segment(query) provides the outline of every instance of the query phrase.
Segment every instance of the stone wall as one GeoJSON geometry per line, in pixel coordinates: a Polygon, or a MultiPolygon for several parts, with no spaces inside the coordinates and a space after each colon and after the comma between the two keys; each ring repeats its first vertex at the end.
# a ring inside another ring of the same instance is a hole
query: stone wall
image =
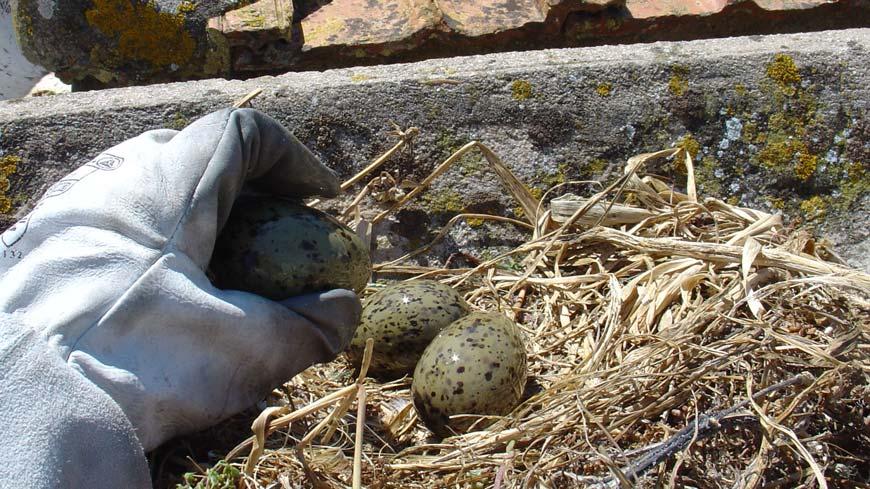
{"type": "MultiPolygon", "coordinates": [[[[181,128],[200,115],[228,105],[255,88],[264,90],[252,104],[279,119],[345,178],[353,174],[395,143],[392,123],[421,128],[412,152],[401,154],[384,167],[395,175],[419,180],[446,156],[470,140],[480,140],[497,152],[519,177],[542,193],[555,183],[584,179],[612,181],[630,155],[680,144],[695,154],[701,194],[785,214],[787,222],[811,228],[834,243],[838,251],[855,266],[870,270],[867,221],[870,202],[870,121],[867,114],[870,97],[870,28],[815,33],[537,51],[433,60],[411,64],[297,73],[239,81],[212,80],[68,94],[0,103],[0,207],[7,225],[55,180],[109,146],[148,129],[163,127],[181,128]]],[[[466,209],[513,215],[515,208],[479,156],[466,156],[413,206],[378,231],[381,257],[424,242],[449,216],[466,209]]],[[[501,238],[512,239],[515,231],[488,224],[459,225],[428,260],[441,261],[456,249],[478,255],[501,238]]],[[[682,181],[680,171],[664,167],[649,170],[682,181]]]]}

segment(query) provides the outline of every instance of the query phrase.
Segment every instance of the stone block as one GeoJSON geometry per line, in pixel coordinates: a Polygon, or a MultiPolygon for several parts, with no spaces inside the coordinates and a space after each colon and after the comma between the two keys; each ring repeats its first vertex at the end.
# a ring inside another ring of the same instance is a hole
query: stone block
{"type": "MultiPolygon", "coordinates": [[[[255,88],[263,89],[252,105],[276,117],[344,178],[352,176],[395,143],[394,124],[421,129],[412,150],[398,154],[383,167],[397,179],[421,180],[440,162],[471,139],[490,146],[538,196],[556,184],[576,180],[611,181],[619,175],[628,156],[682,144],[695,156],[699,194],[783,214],[787,223],[802,226],[831,241],[839,253],[855,266],[870,271],[870,70],[870,28],[811,33],[520,52],[432,60],[416,63],[299,73],[237,81],[209,80],[68,94],[0,102],[0,209],[6,226],[28,210],[52,182],[114,144],[151,128],[181,128],[197,117],[230,104],[255,88]]],[[[377,229],[378,257],[390,256],[427,242],[450,217],[463,210],[517,216],[517,203],[511,200],[479,155],[470,154],[439,179],[418,200],[377,229]]],[[[457,250],[476,256],[523,237],[512,228],[490,223],[466,223],[457,226],[424,260],[439,264],[457,250]]],[[[646,169],[682,185],[685,178],[678,168],[664,165],[646,169]]],[[[376,201],[365,201],[371,213],[381,209],[376,201]]]]}

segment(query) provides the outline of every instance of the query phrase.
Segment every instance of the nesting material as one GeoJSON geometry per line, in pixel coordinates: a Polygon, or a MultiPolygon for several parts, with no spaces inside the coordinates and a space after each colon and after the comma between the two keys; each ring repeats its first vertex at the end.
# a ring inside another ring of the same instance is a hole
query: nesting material
{"type": "MultiPolygon", "coordinates": [[[[536,200],[489,148],[471,142],[437,168],[433,175],[371,220],[380,220],[418,195],[466,151],[480,151],[524,211],[526,223],[503,216],[473,216],[528,230],[526,243],[469,269],[423,268],[408,260],[428,247],[389,263],[375,264],[375,272],[431,277],[458,288],[475,310],[499,311],[519,323],[526,337],[529,377],[523,402],[509,414],[482,421],[465,434],[439,440],[417,420],[410,402],[410,378],[382,384],[367,378],[353,382],[353,372],[344,358],[307,370],[284,387],[293,405],[263,415],[272,421],[255,426],[259,433],[230,453],[227,459],[248,472],[239,481],[249,487],[390,487],[711,487],[843,487],[867,484],[870,435],[870,276],[840,264],[833,252],[804,232],[784,226],[779,216],[696,195],[691,158],[678,148],[629,159],[622,176],[594,196],[558,200],[558,210],[536,200]],[[688,174],[685,194],[657,177],[643,175],[646,165],[656,159],[680,165],[688,174]]],[[[357,207],[346,212],[364,235],[371,228],[357,207]]],[[[447,227],[468,216],[460,214],[447,227]]]]}

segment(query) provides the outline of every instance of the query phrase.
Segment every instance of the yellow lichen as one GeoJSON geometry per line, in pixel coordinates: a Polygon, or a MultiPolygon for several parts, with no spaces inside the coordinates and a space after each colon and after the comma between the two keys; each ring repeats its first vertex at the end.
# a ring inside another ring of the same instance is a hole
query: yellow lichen
{"type": "Polygon", "coordinates": [[[250,8],[240,10],[241,21],[244,26],[245,27],[253,29],[263,28],[266,24],[265,16],[257,9],[248,7],[250,8]]]}
{"type": "Polygon", "coordinates": [[[859,162],[851,162],[847,167],[847,172],[848,178],[852,181],[857,181],[866,177],[867,175],[867,170],[865,167],[865,165],[859,162]]]}
{"type": "MultiPolygon", "coordinates": [[[[303,22],[302,27],[304,32],[305,44],[313,46],[322,46],[328,44],[331,38],[336,36],[345,30],[346,26],[345,22],[340,19],[332,18],[325,22],[317,23],[303,22]]],[[[362,48],[358,48],[352,53],[358,57],[363,57],[367,55],[366,51],[362,48]]]]}
{"type": "Polygon", "coordinates": [[[690,134],[688,134],[681,138],[676,144],[677,148],[678,147],[686,150],[693,159],[695,159],[700,151],[701,147],[700,143],[690,134]]]}
{"type": "Polygon", "coordinates": [[[801,212],[803,213],[806,219],[811,221],[822,218],[826,213],[827,203],[823,197],[816,195],[801,202],[800,207],[801,212]]]}
{"type": "Polygon", "coordinates": [[[485,222],[485,220],[480,218],[468,218],[466,221],[469,226],[473,228],[478,228],[482,226],[485,222]]]}
{"type": "Polygon", "coordinates": [[[146,3],[132,3],[125,0],[93,0],[93,7],[85,12],[87,22],[108,36],[117,39],[117,55],[122,60],[136,60],[149,62],[156,66],[182,65],[189,61],[195,49],[195,42],[189,33],[184,29],[184,16],[182,12],[176,13],[159,12],[152,0],[146,3]]]}
{"type": "Polygon", "coordinates": [[[604,97],[609,97],[612,91],[612,85],[608,82],[603,82],[598,84],[596,88],[596,92],[599,96],[604,97]]]}
{"type": "Polygon", "coordinates": [[[511,90],[513,99],[520,101],[526,100],[532,96],[532,88],[531,84],[527,81],[523,80],[516,80],[511,83],[511,90]]]}
{"type": "Polygon", "coordinates": [[[601,158],[595,158],[586,165],[586,169],[591,176],[595,176],[600,175],[604,172],[608,165],[608,161],[601,158]]]}
{"type": "Polygon", "coordinates": [[[763,143],[763,141],[759,139],[759,131],[758,124],[754,122],[748,121],[743,124],[741,136],[742,141],[747,144],[759,143],[763,143]]]}
{"type": "MultiPolygon", "coordinates": [[[[529,187],[528,189],[533,198],[540,200],[544,194],[544,190],[536,187],[529,187]]],[[[525,211],[522,206],[515,206],[513,210],[515,217],[520,219],[526,216],[525,211]]]]}
{"type": "Polygon", "coordinates": [[[0,156],[0,213],[7,215],[12,211],[13,204],[12,199],[6,194],[10,188],[9,176],[17,172],[18,166],[21,160],[19,157],[12,155],[0,156]]]}
{"type": "Polygon", "coordinates": [[[719,166],[717,160],[711,156],[705,156],[695,168],[695,178],[698,185],[706,194],[721,195],[722,191],[722,187],[721,183],[715,174],[716,170],[719,166]]]}
{"type": "Polygon", "coordinates": [[[676,65],[671,68],[672,75],[668,83],[668,91],[675,96],[683,96],[688,90],[688,82],[686,78],[688,74],[688,68],[680,65],[676,65]]]}
{"type": "Polygon", "coordinates": [[[841,194],[834,204],[837,209],[841,211],[846,211],[857,201],[864,196],[870,193],[870,173],[866,164],[859,162],[854,162],[846,165],[847,176],[840,183],[840,188],[841,194]]]}
{"type": "Polygon", "coordinates": [[[166,128],[177,130],[181,130],[185,128],[190,122],[190,121],[185,115],[180,112],[175,112],[170,120],[165,123],[166,128]]]}
{"type": "Polygon", "coordinates": [[[554,186],[565,183],[567,179],[566,174],[569,167],[568,163],[560,163],[554,173],[546,174],[539,177],[539,182],[549,189],[554,186]]]}
{"type": "Polygon", "coordinates": [[[461,196],[458,192],[450,190],[441,190],[426,194],[424,199],[430,211],[436,213],[453,213],[460,212],[465,208],[461,196]]]}
{"type": "Polygon", "coordinates": [[[801,78],[797,67],[792,57],[785,54],[780,53],[775,56],[773,61],[767,65],[766,71],[768,78],[775,82],[780,89],[787,95],[794,95],[801,81],[801,78]]]}
{"type": "Polygon", "coordinates": [[[797,156],[797,160],[795,168],[795,174],[800,180],[805,181],[812,177],[815,173],[818,166],[819,157],[811,154],[802,153],[797,156]]]}
{"type": "Polygon", "coordinates": [[[223,75],[229,70],[230,62],[230,55],[229,44],[223,33],[217,29],[207,28],[207,40],[209,47],[206,52],[206,58],[203,67],[203,73],[209,75],[223,75]]]}
{"type": "Polygon", "coordinates": [[[734,87],[736,95],[741,96],[741,97],[746,95],[747,91],[745,85],[741,83],[737,83],[734,87]]]}
{"type": "Polygon", "coordinates": [[[196,3],[191,0],[183,0],[179,5],[177,9],[178,13],[190,13],[196,11],[196,3]]]}
{"type": "Polygon", "coordinates": [[[767,198],[770,204],[774,209],[781,210],[785,209],[785,202],[783,198],[779,197],[771,197],[773,196],[767,198]]]}
{"type": "Polygon", "coordinates": [[[794,137],[785,137],[778,136],[768,141],[758,154],[758,160],[765,168],[776,171],[783,172],[791,169],[796,177],[802,181],[807,181],[815,174],[819,164],[819,156],[812,154],[804,142],[794,137]]]}

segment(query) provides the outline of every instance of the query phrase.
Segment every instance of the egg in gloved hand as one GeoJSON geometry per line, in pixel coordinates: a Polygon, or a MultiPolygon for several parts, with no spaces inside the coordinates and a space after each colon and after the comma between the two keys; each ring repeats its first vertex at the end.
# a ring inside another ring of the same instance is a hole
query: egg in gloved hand
{"type": "Polygon", "coordinates": [[[221,288],[247,291],[275,300],[281,300],[300,294],[342,288],[360,292],[365,288],[371,273],[371,261],[369,253],[362,241],[354,232],[329,215],[298,203],[274,197],[258,196],[237,199],[225,226],[217,240],[209,269],[216,286],[221,288]]]}
{"type": "Polygon", "coordinates": [[[460,414],[505,415],[515,407],[523,394],[527,375],[526,352],[521,332],[516,324],[502,314],[493,312],[475,312],[456,321],[443,330],[428,346],[416,366],[412,386],[413,402],[419,416],[436,435],[444,437],[467,430],[474,418],[452,419],[449,417],[460,414]]]}
{"type": "Polygon", "coordinates": [[[349,360],[356,366],[360,366],[367,338],[374,338],[374,349],[368,372],[379,378],[396,378],[412,373],[423,351],[439,332],[454,321],[469,313],[469,306],[459,293],[449,286],[433,280],[416,280],[391,285],[378,292],[365,301],[360,324],[347,351],[349,360]]]}

